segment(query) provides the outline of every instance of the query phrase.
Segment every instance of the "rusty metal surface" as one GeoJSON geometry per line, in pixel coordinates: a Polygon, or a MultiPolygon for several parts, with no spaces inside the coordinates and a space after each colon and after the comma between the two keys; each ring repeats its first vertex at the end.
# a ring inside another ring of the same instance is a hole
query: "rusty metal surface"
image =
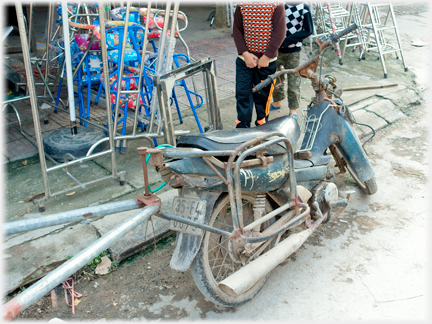
{"type": "Polygon", "coordinates": [[[305,209],[304,210],[303,212],[292,219],[287,223],[276,230],[272,233],[255,238],[251,237],[240,236],[239,239],[244,241],[248,243],[256,243],[266,241],[283,232],[290,228],[295,227],[301,224],[306,218],[310,217],[310,207],[306,204],[302,203],[300,207],[305,209]]]}
{"type": "Polygon", "coordinates": [[[189,225],[197,227],[206,231],[207,231],[220,235],[230,238],[232,238],[233,234],[229,232],[204,224],[175,215],[170,213],[164,212],[162,212],[156,215],[168,220],[172,220],[183,223],[189,225]]]}
{"type": "Polygon", "coordinates": [[[216,168],[209,160],[206,156],[202,157],[202,158],[205,162],[218,176],[228,187],[228,182],[225,178],[216,168]]]}
{"type": "Polygon", "coordinates": [[[144,181],[145,197],[147,197],[148,198],[150,196],[149,187],[148,171],[147,166],[146,160],[148,153],[148,147],[138,147],[137,149],[142,158],[143,172],[144,177],[144,181]]]}
{"type": "Polygon", "coordinates": [[[149,160],[150,164],[156,167],[162,167],[163,165],[163,161],[164,153],[163,151],[158,149],[148,148],[146,153],[151,155],[149,160]]]}
{"type": "Polygon", "coordinates": [[[145,194],[140,196],[135,199],[138,204],[142,207],[151,206],[160,206],[161,204],[161,199],[157,196],[153,194],[145,195],[145,194]]]}

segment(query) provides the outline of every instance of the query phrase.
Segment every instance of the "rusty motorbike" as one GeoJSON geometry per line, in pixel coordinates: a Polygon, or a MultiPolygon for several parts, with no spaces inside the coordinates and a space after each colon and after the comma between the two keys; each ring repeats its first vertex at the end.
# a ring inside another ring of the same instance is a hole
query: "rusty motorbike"
{"type": "Polygon", "coordinates": [[[171,213],[162,212],[158,215],[171,221],[170,228],[177,232],[175,247],[170,266],[179,271],[186,271],[190,266],[195,283],[204,296],[216,304],[230,307],[240,305],[252,299],[264,285],[272,270],[300,247],[317,228],[338,217],[348,204],[351,192],[347,192],[345,198],[340,197],[336,184],[332,180],[336,177],[330,162],[332,156],[341,173],[348,171],[365,193],[371,195],[378,191],[372,167],[353,128],[354,118],[341,99],[341,89],[337,87],[335,78],[331,76],[322,77],[317,72],[320,57],[325,49],[356,28],[353,24],[339,33],[316,40],[319,46],[313,58],[295,69],[279,71],[256,86],[253,91],[258,91],[271,83],[282,74],[293,73],[311,81],[315,96],[308,106],[301,128],[294,119],[284,116],[253,128],[209,131],[203,134],[190,134],[180,137],[175,148],[149,149],[146,153],[151,154],[150,162],[170,186],[179,190],[178,196],[174,199],[171,213]],[[298,142],[302,144],[295,152],[294,146],[298,142]]]}

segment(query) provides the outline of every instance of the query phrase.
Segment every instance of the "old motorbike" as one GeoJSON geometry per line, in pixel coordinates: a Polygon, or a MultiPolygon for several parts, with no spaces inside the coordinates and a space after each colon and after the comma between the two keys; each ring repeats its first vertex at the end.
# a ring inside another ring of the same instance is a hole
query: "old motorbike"
{"type": "Polygon", "coordinates": [[[212,302],[225,306],[237,306],[253,298],[263,286],[271,271],[301,246],[317,227],[326,223],[337,217],[346,208],[351,192],[344,198],[340,198],[337,186],[332,181],[335,177],[330,161],[332,156],[341,173],[348,171],[366,194],[372,195],[378,190],[371,165],[353,128],[354,118],[341,99],[341,91],[337,86],[335,77],[327,76],[321,80],[321,73],[317,73],[319,58],[325,49],[356,28],[353,24],[338,34],[317,40],[319,47],[313,59],[292,70],[284,70],[276,73],[256,86],[254,91],[258,91],[284,73],[294,73],[311,81],[316,96],[309,105],[301,128],[294,119],[284,116],[254,128],[211,131],[203,134],[189,134],[180,138],[175,148],[147,149],[151,156],[150,162],[172,188],[179,188],[179,195],[174,199],[171,213],[161,212],[160,216],[171,221],[171,229],[177,232],[176,243],[170,266],[178,271],[186,271],[190,266],[195,283],[201,292],[212,302]],[[294,151],[294,146],[302,138],[299,150],[294,151]]]}

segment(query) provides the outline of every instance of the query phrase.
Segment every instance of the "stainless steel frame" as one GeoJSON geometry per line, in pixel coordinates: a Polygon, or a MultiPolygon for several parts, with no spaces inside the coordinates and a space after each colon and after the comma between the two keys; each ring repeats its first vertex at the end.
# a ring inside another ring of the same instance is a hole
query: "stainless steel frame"
{"type": "MultiPolygon", "coordinates": [[[[44,211],[44,202],[51,197],[80,188],[84,189],[88,185],[114,178],[118,178],[120,183],[124,182],[125,171],[117,172],[114,145],[114,139],[111,116],[111,111],[109,101],[107,103],[107,119],[111,127],[108,128],[108,139],[110,142],[110,149],[105,151],[94,154],[81,158],[77,158],[72,161],[60,164],[54,161],[50,156],[45,154],[42,141],[42,135],[39,123],[40,118],[37,103],[37,98],[35,90],[35,85],[33,75],[26,31],[22,9],[22,2],[17,0],[16,7],[22,50],[27,77],[27,85],[31,104],[33,120],[35,129],[36,143],[33,143],[32,139],[21,131],[28,140],[37,146],[41,165],[42,177],[44,185],[44,197],[33,201],[38,204],[40,212],[44,211]],[[109,154],[111,154],[112,175],[84,183],[80,182],[76,179],[67,171],[66,167],[109,154]],[[77,183],[77,186],[60,191],[56,193],[51,193],[48,180],[48,172],[62,169],[67,174],[77,183]],[[46,157],[52,160],[56,165],[50,168],[47,167],[46,161],[46,157]]],[[[104,11],[100,11],[99,15],[101,23],[101,38],[105,41],[104,11]]],[[[102,54],[104,66],[108,71],[107,62],[107,52],[106,47],[102,46],[102,54]]],[[[68,22],[67,15],[64,21],[68,22]]],[[[72,76],[71,71],[68,75],[72,76]]],[[[69,56],[67,52],[65,56],[69,56]]],[[[69,87],[72,88],[72,83],[69,87]]],[[[107,78],[107,74],[104,76],[107,78]]]]}
{"type": "MultiPolygon", "coordinates": [[[[215,66],[215,61],[209,58],[205,58],[193,62],[171,71],[164,74],[154,76],[154,87],[156,88],[160,107],[160,114],[159,118],[162,118],[163,122],[164,137],[165,143],[175,146],[176,144],[176,135],[174,129],[173,119],[169,103],[169,98],[176,82],[192,76],[203,71],[206,87],[205,91],[209,100],[207,107],[208,115],[209,113],[210,130],[219,130],[223,129],[217,95],[216,77],[215,66]]],[[[159,128],[157,133],[161,134],[161,128],[159,128]]]]}

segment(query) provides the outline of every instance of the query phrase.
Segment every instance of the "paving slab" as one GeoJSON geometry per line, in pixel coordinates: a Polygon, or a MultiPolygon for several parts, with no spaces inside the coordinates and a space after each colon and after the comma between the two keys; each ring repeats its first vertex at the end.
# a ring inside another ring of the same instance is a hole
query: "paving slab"
{"type": "Polygon", "coordinates": [[[366,98],[355,103],[351,104],[348,106],[351,112],[366,108],[366,107],[371,105],[383,99],[379,97],[374,95],[370,97],[366,97],[366,98]]]}
{"type": "MultiPolygon", "coordinates": [[[[389,124],[383,119],[375,114],[365,110],[359,110],[354,112],[353,113],[354,117],[356,121],[363,124],[370,125],[375,131],[375,132],[383,128],[389,124]]],[[[370,134],[372,134],[372,130],[370,128],[362,126],[360,127],[357,126],[356,131],[360,129],[361,131],[362,136],[366,136],[370,134]]]]}
{"type": "Polygon", "coordinates": [[[390,100],[396,105],[400,108],[402,108],[413,104],[417,104],[419,101],[419,96],[414,90],[410,89],[406,89],[406,91],[390,93],[391,94],[383,94],[382,96],[390,100]]]}
{"type": "Polygon", "coordinates": [[[66,228],[55,233],[19,244],[6,249],[3,253],[3,259],[5,266],[5,275],[3,285],[3,292],[7,294],[19,287],[32,282],[40,278],[51,271],[56,268],[67,260],[67,256],[71,256],[75,255],[99,238],[93,226],[78,224],[66,228]]]}
{"type": "Polygon", "coordinates": [[[366,111],[372,112],[376,114],[385,120],[389,124],[394,122],[398,120],[406,118],[406,116],[397,108],[393,102],[387,99],[383,99],[365,108],[366,111]]]}
{"type": "MultiPolygon", "coordinates": [[[[112,245],[109,249],[112,261],[119,262],[132,254],[137,252],[152,243],[159,240],[170,232],[169,227],[170,222],[157,216],[153,216],[150,221],[141,224],[127,234],[112,245]]],[[[102,236],[134,214],[137,213],[137,210],[133,210],[106,216],[102,219],[92,222],[92,224],[101,236],[102,236]]],[[[177,190],[172,189],[158,196],[162,202],[162,206],[161,210],[165,212],[171,212],[171,205],[173,200],[178,194],[177,190]]]]}

